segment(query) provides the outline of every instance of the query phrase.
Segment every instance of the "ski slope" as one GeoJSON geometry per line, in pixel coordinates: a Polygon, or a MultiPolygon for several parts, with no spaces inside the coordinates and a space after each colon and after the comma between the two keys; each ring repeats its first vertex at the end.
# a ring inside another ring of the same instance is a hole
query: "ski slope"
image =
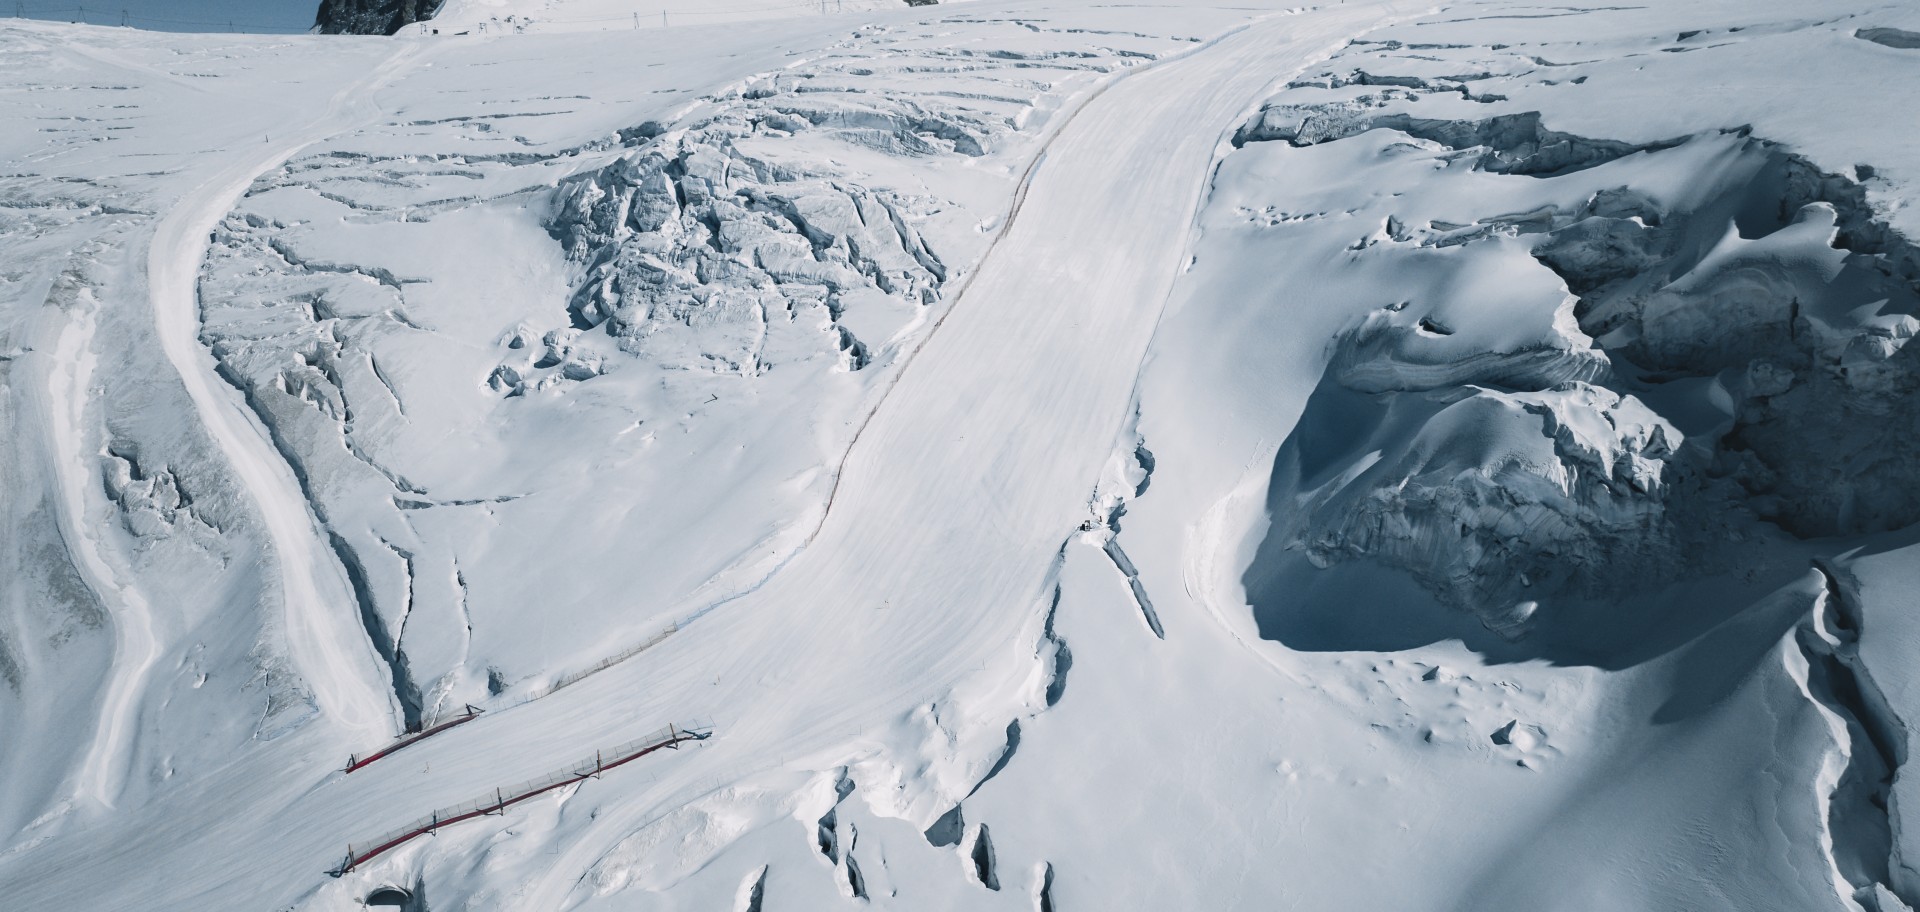
{"type": "Polygon", "coordinates": [[[722,25],[679,21],[671,3],[452,1],[433,22],[391,39],[183,37],[38,24],[0,30],[0,116],[32,127],[1,139],[0,370],[0,572],[0,725],[25,734],[0,746],[0,895],[24,908],[349,910],[396,889],[417,909],[1239,909],[1910,909],[1906,584],[1914,564],[1907,468],[1919,327],[1910,128],[1863,112],[1920,100],[1920,54],[1886,36],[1920,26],[1900,7],[1853,2],[1547,7],[1509,2],[1099,6],[1056,0],[703,6],[722,25]],[[582,757],[698,719],[706,736],[602,771],[582,757]],[[342,858],[449,806],[477,813],[338,872],[342,858]],[[345,764],[466,703],[485,710],[348,773],[345,764]]]}

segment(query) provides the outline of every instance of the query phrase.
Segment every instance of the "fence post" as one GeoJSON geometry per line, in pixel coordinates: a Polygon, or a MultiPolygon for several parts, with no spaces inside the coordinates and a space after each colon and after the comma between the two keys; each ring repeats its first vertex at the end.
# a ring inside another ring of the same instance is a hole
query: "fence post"
{"type": "Polygon", "coordinates": [[[668,742],[670,747],[676,750],[678,749],[679,739],[677,728],[677,723],[670,723],[669,728],[670,737],[668,742]]]}
{"type": "Polygon", "coordinates": [[[601,753],[599,750],[596,750],[596,767],[594,775],[595,778],[599,778],[603,769],[601,753]]]}

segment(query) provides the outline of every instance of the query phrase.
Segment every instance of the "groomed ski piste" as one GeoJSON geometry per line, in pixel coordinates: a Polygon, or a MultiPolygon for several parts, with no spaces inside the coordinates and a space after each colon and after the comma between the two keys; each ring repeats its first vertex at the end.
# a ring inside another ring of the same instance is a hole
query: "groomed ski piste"
{"type": "Polygon", "coordinates": [[[905,909],[1907,910],[1920,900],[1920,833],[1907,763],[1920,623],[1919,325],[1920,17],[1898,3],[1162,3],[712,3],[712,25],[642,0],[455,0],[395,37],[183,35],[6,20],[0,31],[0,663],[0,908],[351,910],[373,899],[416,910],[905,909]]]}

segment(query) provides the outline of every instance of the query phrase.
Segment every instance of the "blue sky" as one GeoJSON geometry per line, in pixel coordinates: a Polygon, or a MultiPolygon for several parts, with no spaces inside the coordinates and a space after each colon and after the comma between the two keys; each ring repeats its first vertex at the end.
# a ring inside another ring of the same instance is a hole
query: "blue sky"
{"type": "Polygon", "coordinates": [[[120,25],[124,10],[129,24],[141,28],[172,31],[228,31],[230,22],[232,30],[251,32],[299,32],[311,27],[320,0],[0,0],[0,16],[13,16],[23,12],[29,18],[80,21],[83,8],[85,21],[99,25],[120,25]]]}

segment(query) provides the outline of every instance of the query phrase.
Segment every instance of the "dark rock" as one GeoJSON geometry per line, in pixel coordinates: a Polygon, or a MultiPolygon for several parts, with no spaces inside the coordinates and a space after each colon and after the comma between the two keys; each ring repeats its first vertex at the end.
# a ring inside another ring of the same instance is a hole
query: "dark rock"
{"type": "Polygon", "coordinates": [[[438,12],[444,0],[321,0],[315,22],[315,30],[324,34],[391,35],[410,24],[429,19],[438,12]]]}

